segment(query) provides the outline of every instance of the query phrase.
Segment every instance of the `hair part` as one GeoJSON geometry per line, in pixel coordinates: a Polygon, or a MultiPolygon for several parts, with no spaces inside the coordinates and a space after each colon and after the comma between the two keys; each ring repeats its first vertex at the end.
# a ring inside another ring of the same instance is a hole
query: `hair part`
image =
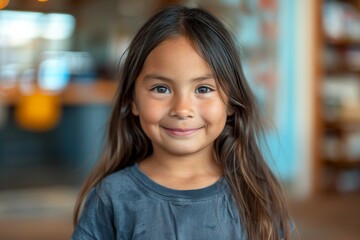
{"type": "Polygon", "coordinates": [[[167,8],[150,18],[136,34],[129,47],[127,56],[121,70],[120,81],[109,125],[107,142],[100,162],[86,181],[77,199],[74,215],[74,224],[76,224],[82,204],[89,190],[97,184],[108,175],[142,160],[152,154],[153,149],[150,141],[141,128],[138,117],[134,116],[131,111],[131,107],[134,97],[134,85],[147,57],[154,48],[167,39],[182,36],[188,38],[195,48],[211,68],[218,84],[228,98],[228,108],[233,114],[229,115],[225,127],[215,143],[215,154],[219,163],[230,186],[232,194],[237,204],[244,228],[248,239],[280,239],[280,234],[283,233],[283,239],[290,239],[289,218],[286,202],[279,183],[267,165],[258,144],[262,132],[262,128],[255,99],[248,85],[244,76],[238,51],[234,39],[219,20],[204,10],[177,6],[167,8]]]}

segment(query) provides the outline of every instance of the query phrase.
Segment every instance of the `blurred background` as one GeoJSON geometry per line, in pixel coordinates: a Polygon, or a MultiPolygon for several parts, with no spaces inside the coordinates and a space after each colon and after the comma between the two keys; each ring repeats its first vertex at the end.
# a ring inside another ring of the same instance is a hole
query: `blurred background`
{"type": "Polygon", "coordinates": [[[246,76],[259,101],[264,118],[269,119],[266,129],[271,155],[268,162],[284,185],[293,217],[301,239],[360,239],[360,0],[119,0],[0,0],[0,239],[8,240],[27,239],[69,239],[72,230],[71,217],[77,193],[85,178],[100,156],[106,135],[106,126],[118,80],[116,74],[120,59],[133,35],[148,17],[166,5],[183,4],[192,7],[203,7],[221,18],[236,36],[239,42],[246,76]]]}

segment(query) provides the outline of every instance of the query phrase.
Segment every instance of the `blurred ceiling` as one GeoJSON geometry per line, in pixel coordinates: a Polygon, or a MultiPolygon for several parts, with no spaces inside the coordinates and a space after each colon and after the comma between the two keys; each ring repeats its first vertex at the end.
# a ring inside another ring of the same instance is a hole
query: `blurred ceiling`
{"type": "Polygon", "coordinates": [[[70,10],[70,12],[73,8],[85,3],[87,1],[83,0],[49,0],[45,1],[31,0],[10,0],[8,6],[4,9],[9,10],[34,11],[47,12],[66,12],[70,10]]]}
{"type": "MultiPolygon", "coordinates": [[[[10,0],[8,6],[4,9],[9,10],[34,11],[47,12],[71,12],[92,3],[97,0],[47,0],[43,1],[35,0],[10,0]]],[[[155,7],[161,7],[166,5],[175,4],[180,4],[189,1],[183,0],[147,0],[146,4],[150,3],[147,1],[151,1],[155,7]]],[[[102,0],[104,4],[108,3],[113,4],[120,4],[125,5],[127,4],[132,5],[136,4],[137,5],[145,4],[144,0],[102,0]]]]}

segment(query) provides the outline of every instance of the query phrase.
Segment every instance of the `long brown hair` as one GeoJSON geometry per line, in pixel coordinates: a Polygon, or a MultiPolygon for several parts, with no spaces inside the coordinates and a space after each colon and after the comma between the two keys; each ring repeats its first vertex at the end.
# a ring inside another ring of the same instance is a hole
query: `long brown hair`
{"type": "Polygon", "coordinates": [[[179,36],[185,36],[192,42],[200,54],[213,70],[217,83],[228,97],[228,105],[233,114],[229,116],[225,127],[215,143],[215,151],[217,158],[223,169],[224,174],[229,184],[234,198],[237,203],[241,219],[248,239],[281,239],[280,234],[285,239],[289,239],[289,217],[285,199],[279,183],[267,165],[259,147],[260,138],[262,130],[255,99],[248,85],[244,76],[237,47],[233,38],[220,21],[212,15],[202,9],[173,6],[167,8],[150,18],[136,34],[129,47],[127,56],[120,75],[120,82],[109,125],[108,136],[102,159],[86,181],[77,199],[74,215],[74,224],[76,224],[82,204],[89,190],[108,175],[142,160],[152,154],[152,146],[150,141],[141,129],[138,118],[131,113],[131,104],[133,100],[135,80],[139,74],[147,56],[155,47],[168,38],[179,36]]]}

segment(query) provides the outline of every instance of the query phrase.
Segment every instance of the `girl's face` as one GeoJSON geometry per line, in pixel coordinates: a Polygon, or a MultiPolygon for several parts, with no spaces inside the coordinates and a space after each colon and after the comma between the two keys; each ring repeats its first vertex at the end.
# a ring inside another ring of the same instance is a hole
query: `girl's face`
{"type": "Polygon", "coordinates": [[[132,106],[132,113],[138,116],[143,130],[152,142],[154,154],[164,154],[176,156],[189,155],[199,153],[205,153],[211,160],[214,142],[225,127],[227,115],[227,98],[222,95],[222,91],[218,88],[211,70],[208,65],[196,51],[189,40],[184,37],[175,37],[167,40],[158,45],[148,56],[135,83],[135,97],[132,106]]]}

